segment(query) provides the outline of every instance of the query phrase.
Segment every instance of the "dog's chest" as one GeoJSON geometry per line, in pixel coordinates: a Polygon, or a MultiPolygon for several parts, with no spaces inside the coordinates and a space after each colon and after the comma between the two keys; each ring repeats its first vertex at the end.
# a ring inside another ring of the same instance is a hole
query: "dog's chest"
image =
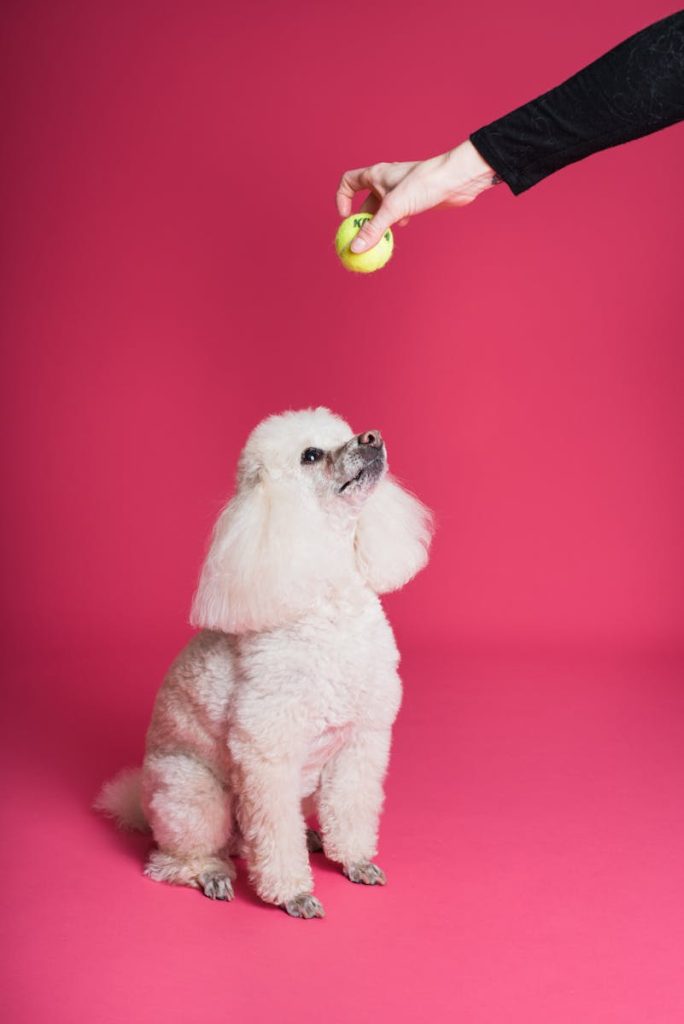
{"type": "Polygon", "coordinates": [[[348,739],[351,731],[351,724],[346,724],[339,726],[330,726],[326,728],[309,743],[302,769],[301,786],[301,796],[304,798],[311,795],[317,787],[323,766],[344,746],[348,739]]]}
{"type": "Polygon", "coordinates": [[[400,689],[396,673],[397,653],[392,634],[378,601],[374,599],[354,615],[340,614],[340,610],[321,607],[305,621],[271,632],[241,639],[239,647],[239,677],[232,717],[240,735],[270,751],[276,750],[291,751],[298,739],[304,743],[302,764],[308,787],[323,766],[345,742],[350,728],[391,724],[398,708],[400,689]]]}
{"type": "Polygon", "coordinates": [[[239,651],[242,670],[255,690],[285,693],[293,687],[311,699],[311,689],[334,700],[344,693],[361,687],[379,673],[383,674],[397,666],[398,655],[392,632],[377,597],[362,595],[362,599],[350,606],[320,602],[318,607],[305,619],[269,632],[241,639],[239,651]]]}

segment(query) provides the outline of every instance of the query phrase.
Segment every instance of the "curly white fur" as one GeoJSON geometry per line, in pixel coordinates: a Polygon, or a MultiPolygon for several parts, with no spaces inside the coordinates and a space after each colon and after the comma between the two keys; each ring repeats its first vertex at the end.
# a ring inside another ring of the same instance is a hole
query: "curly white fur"
{"type": "Polygon", "coordinates": [[[355,436],[346,423],[323,408],[269,417],[253,431],[240,458],[236,494],[218,518],[193,604],[191,620],[200,630],[175,660],[157,696],[141,773],[126,772],[106,784],[95,805],[129,827],[151,827],[157,846],[145,870],[151,878],[199,887],[212,898],[231,899],[232,853],[243,852],[259,896],[301,917],[322,916],[323,910],[313,895],[304,812],[313,806],[317,810],[325,853],[340,864],[349,878],[371,884],[385,882],[382,871],[370,863],[375,851],[392,727],[401,699],[397,648],[377,595],[401,587],[425,565],[432,532],[428,510],[387,475],[386,452],[378,432],[355,436]]]}

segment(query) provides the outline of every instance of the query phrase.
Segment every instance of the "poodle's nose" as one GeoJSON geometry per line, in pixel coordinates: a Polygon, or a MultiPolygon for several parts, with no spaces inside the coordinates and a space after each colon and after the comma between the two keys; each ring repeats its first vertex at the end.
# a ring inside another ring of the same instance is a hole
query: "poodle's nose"
{"type": "Polygon", "coordinates": [[[382,448],[383,444],[382,436],[378,430],[372,430],[359,435],[358,440],[359,445],[371,447],[377,449],[382,448]]]}

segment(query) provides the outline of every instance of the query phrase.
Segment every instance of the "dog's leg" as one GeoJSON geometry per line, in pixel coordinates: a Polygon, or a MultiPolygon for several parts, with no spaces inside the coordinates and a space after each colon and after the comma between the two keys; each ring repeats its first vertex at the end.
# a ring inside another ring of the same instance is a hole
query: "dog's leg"
{"type": "Polygon", "coordinates": [[[322,830],[323,846],[327,856],[341,864],[345,875],[352,881],[372,885],[384,885],[386,881],[384,873],[371,859],[375,856],[379,818],[384,796],[383,781],[388,762],[391,734],[391,729],[374,730],[365,729],[356,731],[345,745],[323,769],[318,808],[322,830]]]}
{"type": "Polygon", "coordinates": [[[318,853],[323,851],[323,845],[320,833],[315,829],[311,828],[307,828],[306,837],[307,848],[310,853],[318,853]]]}
{"type": "Polygon", "coordinates": [[[299,794],[300,778],[300,763],[290,760],[266,760],[252,751],[239,768],[240,779],[238,813],[250,875],[261,899],[282,906],[292,916],[311,918],[324,916],[323,906],[312,894],[313,880],[308,857],[305,820],[302,813],[299,794]]]}
{"type": "MultiPolygon", "coordinates": [[[[317,853],[322,852],[323,848],[321,837],[319,831],[313,827],[307,827],[306,834],[306,842],[309,853],[317,853]]],[[[315,816],[317,804],[315,793],[312,793],[304,798],[302,802],[302,814],[306,821],[315,816]]]]}
{"type": "Polygon", "coordinates": [[[203,765],[187,755],[148,755],[143,768],[143,801],[146,815],[159,848],[151,853],[144,872],[151,879],[198,888],[210,899],[229,900],[233,898],[232,880],[236,877],[232,861],[219,853],[229,840],[231,828],[231,813],[229,795],[216,777],[203,765]]]}

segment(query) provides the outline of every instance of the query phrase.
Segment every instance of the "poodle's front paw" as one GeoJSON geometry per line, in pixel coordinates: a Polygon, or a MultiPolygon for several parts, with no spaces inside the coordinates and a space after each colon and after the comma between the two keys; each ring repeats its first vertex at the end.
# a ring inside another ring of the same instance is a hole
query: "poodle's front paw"
{"type": "Polygon", "coordinates": [[[227,875],[214,871],[207,871],[198,876],[198,881],[199,885],[204,895],[213,900],[220,900],[229,901],[233,899],[234,893],[231,880],[227,875]]]}
{"type": "Polygon", "coordinates": [[[378,865],[367,861],[354,863],[343,867],[344,874],[353,882],[368,885],[386,885],[386,877],[382,869],[378,865]]]}
{"type": "Polygon", "coordinates": [[[314,918],[321,918],[325,916],[323,907],[319,900],[311,894],[304,893],[297,896],[292,899],[285,902],[282,906],[290,916],[309,919],[314,918]]]}

